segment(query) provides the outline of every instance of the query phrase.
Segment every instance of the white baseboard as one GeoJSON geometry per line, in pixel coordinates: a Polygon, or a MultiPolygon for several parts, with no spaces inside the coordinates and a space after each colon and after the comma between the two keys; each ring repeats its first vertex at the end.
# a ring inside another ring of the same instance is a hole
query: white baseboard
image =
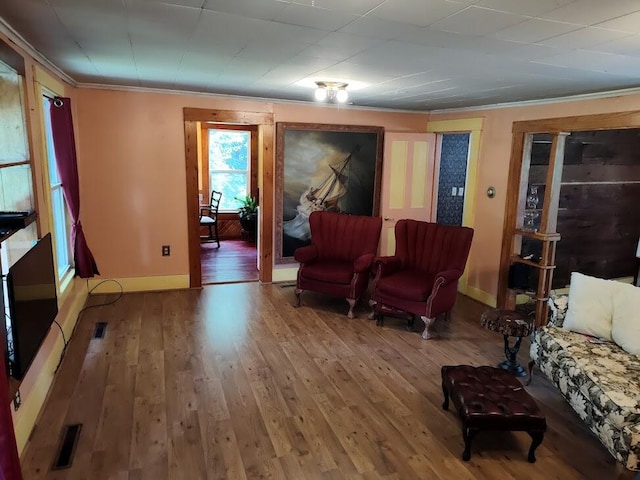
{"type": "Polygon", "coordinates": [[[129,277],[108,279],[98,278],[89,279],[89,291],[94,294],[120,293],[122,285],[122,292],[133,292],[156,291],[183,289],[190,289],[190,278],[188,274],[182,275],[157,276],[141,277],[129,277]]]}

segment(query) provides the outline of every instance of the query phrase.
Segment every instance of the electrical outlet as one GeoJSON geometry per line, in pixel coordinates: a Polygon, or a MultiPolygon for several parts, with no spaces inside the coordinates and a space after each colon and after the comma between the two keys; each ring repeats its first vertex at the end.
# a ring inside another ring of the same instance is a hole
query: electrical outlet
{"type": "Polygon", "coordinates": [[[171,252],[170,245],[163,245],[162,248],[162,256],[170,256],[171,252]]]}
{"type": "Polygon", "coordinates": [[[21,405],[21,397],[20,392],[21,391],[17,390],[13,398],[13,406],[15,411],[17,411],[21,405]]]}

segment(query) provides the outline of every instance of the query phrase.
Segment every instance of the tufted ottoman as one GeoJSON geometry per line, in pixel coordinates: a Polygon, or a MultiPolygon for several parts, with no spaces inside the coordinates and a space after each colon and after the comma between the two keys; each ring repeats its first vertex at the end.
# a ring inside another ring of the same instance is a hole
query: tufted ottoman
{"type": "Polygon", "coordinates": [[[448,409],[450,396],[463,422],[463,435],[465,446],[462,459],[470,460],[471,441],[474,435],[481,430],[526,431],[533,439],[528,455],[529,462],[535,462],[535,450],[542,442],[547,423],[543,414],[521,384],[512,374],[505,370],[488,366],[475,367],[466,365],[443,366],[441,370],[444,398],[443,409],[448,409]]]}

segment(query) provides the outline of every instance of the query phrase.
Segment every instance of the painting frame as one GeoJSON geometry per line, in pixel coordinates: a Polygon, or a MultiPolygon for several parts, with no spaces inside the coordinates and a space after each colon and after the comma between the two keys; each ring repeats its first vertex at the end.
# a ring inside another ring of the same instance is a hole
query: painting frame
{"type": "MultiPolygon", "coordinates": [[[[336,204],[336,210],[346,213],[379,216],[382,176],[384,127],[380,126],[276,122],[276,152],[274,258],[274,264],[294,264],[292,240],[285,225],[290,224],[292,214],[292,199],[302,197],[301,186],[291,181],[291,171],[312,171],[317,176],[321,176],[321,172],[337,172],[330,158],[341,154],[346,159],[339,165],[346,164],[353,165],[358,172],[340,176],[348,181],[353,179],[360,187],[353,187],[350,196],[356,200],[357,204],[353,209],[336,204]],[[297,159],[296,153],[302,152],[301,145],[305,146],[304,153],[307,159],[297,159]]],[[[298,244],[298,238],[294,238],[296,246],[302,246],[303,240],[298,244]]]]}

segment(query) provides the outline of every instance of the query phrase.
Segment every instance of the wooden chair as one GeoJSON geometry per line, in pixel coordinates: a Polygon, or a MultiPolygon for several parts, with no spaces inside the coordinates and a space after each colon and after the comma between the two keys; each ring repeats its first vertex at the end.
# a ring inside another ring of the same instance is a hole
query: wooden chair
{"type": "Polygon", "coordinates": [[[222,193],[212,189],[210,202],[209,206],[203,206],[200,210],[200,227],[204,226],[208,228],[208,237],[201,237],[201,241],[215,241],[218,249],[220,246],[218,224],[218,210],[222,193]]]}

